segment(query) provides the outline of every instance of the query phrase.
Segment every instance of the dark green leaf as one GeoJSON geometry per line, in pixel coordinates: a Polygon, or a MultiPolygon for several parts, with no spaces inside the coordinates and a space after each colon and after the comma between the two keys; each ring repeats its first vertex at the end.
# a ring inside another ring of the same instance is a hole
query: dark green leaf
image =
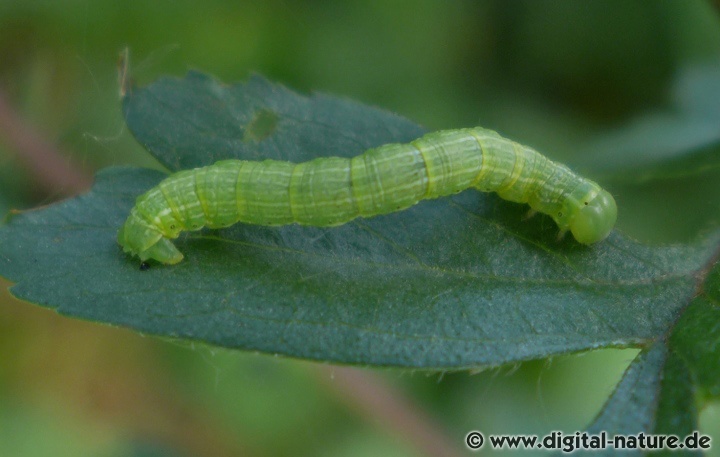
{"type": "MultiPolygon", "coordinates": [[[[695,300],[683,315],[673,332],[671,340],[671,347],[683,361],[687,365],[686,369],[692,376],[692,381],[697,387],[702,397],[720,398],[720,307],[715,298],[704,296],[695,300]]],[[[717,276],[713,281],[717,287],[717,276]]],[[[718,292],[716,288],[713,292],[716,296],[718,292]]]]}
{"type": "Polygon", "coordinates": [[[639,354],[627,370],[610,399],[599,416],[589,428],[588,431],[594,433],[605,431],[609,434],[634,434],[651,430],[654,422],[663,370],[667,356],[667,349],[663,341],[654,344],[639,354]]]}
{"type": "MultiPolygon", "coordinates": [[[[667,330],[695,292],[695,276],[717,243],[716,237],[694,246],[650,248],[616,234],[593,248],[580,246],[571,239],[555,241],[556,226],[544,216],[524,221],[525,206],[506,203],[492,195],[469,191],[452,198],[424,202],[408,210],[327,229],[293,226],[274,228],[244,225],[182,237],[177,244],[188,258],[175,267],[153,265],[149,271],[140,271],[138,261],[124,256],[114,238],[136,197],[164,177],[158,172],[124,168],[102,172],[91,194],[49,208],[18,215],[0,232],[0,272],[16,282],[14,295],[72,316],[131,327],[146,333],[204,341],[218,345],[344,363],[433,368],[453,368],[498,364],[599,347],[641,345],[667,330]]],[[[350,154],[380,143],[406,140],[422,133],[420,128],[396,116],[349,102],[322,96],[303,97],[256,77],[245,85],[226,86],[193,72],[184,79],[163,79],[144,89],[135,89],[124,104],[129,124],[140,141],[171,168],[194,166],[229,157],[258,158],[264,156],[301,161],[321,155],[350,154]]]]}
{"type": "Polygon", "coordinates": [[[628,346],[642,343],[665,331],[694,292],[694,277],[708,246],[646,248],[616,234],[595,248],[580,247],[573,242],[555,243],[552,229],[538,230],[543,221],[521,222],[522,209],[472,191],[451,199],[423,203],[407,211],[328,229],[293,226],[270,228],[240,224],[225,230],[187,236],[177,243],[188,258],[176,266],[156,266],[141,272],[137,260],[124,255],[115,240],[115,234],[138,194],[163,178],[159,172],[124,168],[102,172],[91,194],[45,209],[16,215],[0,233],[0,272],[17,283],[12,290],[16,296],[76,317],[126,326],[148,333],[206,341],[213,344],[337,362],[439,368],[496,364],[604,346],[628,346]]]}
{"type": "Polygon", "coordinates": [[[661,387],[657,392],[658,401],[653,432],[660,434],[674,434],[681,437],[687,436],[697,429],[697,410],[694,395],[694,389],[692,376],[685,361],[672,352],[665,362],[664,368],[661,378],[661,387]]]}
{"type": "Polygon", "coordinates": [[[422,128],[404,118],[351,101],[318,94],[308,97],[301,96],[278,84],[274,84],[259,76],[253,76],[246,84],[224,85],[206,75],[191,71],[184,79],[164,78],[145,88],[135,88],[123,99],[123,108],[128,126],[135,136],[160,162],[173,171],[208,165],[220,160],[233,158],[249,160],[277,159],[297,162],[324,155],[352,157],[371,147],[391,142],[405,142],[421,136],[424,132],[422,128]]]}
{"type": "MultiPolygon", "coordinates": [[[[587,430],[589,434],[598,435],[606,431],[608,440],[617,435],[634,435],[642,432],[647,433],[653,428],[663,370],[667,356],[667,348],[663,342],[653,344],[639,354],[627,370],[619,384],[599,415],[587,430]]],[[[577,452],[578,455],[589,455],[607,456],[616,455],[616,451],[612,448],[577,452]]],[[[640,450],[628,450],[621,455],[634,456],[644,455],[640,450]]]]}
{"type": "MultiPolygon", "coordinates": [[[[708,274],[705,270],[698,275],[703,280],[701,292],[683,312],[676,324],[670,330],[669,339],[662,334],[653,345],[642,352],[630,366],[600,415],[587,431],[596,434],[606,430],[610,434],[634,435],[643,432],[647,434],[673,434],[682,438],[698,430],[698,411],[709,401],[720,399],[720,308],[716,299],[720,293],[720,263],[708,274]]],[[[603,454],[614,455],[609,449],[603,454]]]]}

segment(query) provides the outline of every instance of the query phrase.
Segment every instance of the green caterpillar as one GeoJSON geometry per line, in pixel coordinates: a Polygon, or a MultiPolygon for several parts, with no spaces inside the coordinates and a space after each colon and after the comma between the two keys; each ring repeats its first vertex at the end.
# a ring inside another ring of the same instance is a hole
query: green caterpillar
{"type": "Polygon", "coordinates": [[[470,188],[486,192],[496,191],[502,198],[515,202],[528,203],[533,210],[550,215],[563,233],[570,230],[577,241],[584,244],[599,242],[608,236],[616,221],[617,209],[613,197],[594,182],[579,176],[563,165],[553,162],[529,147],[520,145],[484,128],[432,132],[407,144],[388,144],[369,150],[354,158],[324,157],[297,164],[274,160],[257,161],[225,160],[206,167],[175,173],[137,199],[136,204],[118,235],[118,241],[125,251],[145,261],[151,259],[167,264],[177,264],[183,257],[170,240],[177,238],[181,231],[226,227],[239,222],[271,226],[294,223],[313,226],[337,226],[359,217],[369,217],[405,209],[423,200],[445,196],[470,188]]]}

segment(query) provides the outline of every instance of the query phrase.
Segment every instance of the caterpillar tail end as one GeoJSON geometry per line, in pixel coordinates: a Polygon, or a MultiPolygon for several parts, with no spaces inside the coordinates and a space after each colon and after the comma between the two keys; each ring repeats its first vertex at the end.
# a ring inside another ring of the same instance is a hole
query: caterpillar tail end
{"type": "Polygon", "coordinates": [[[183,260],[184,256],[173,244],[170,240],[164,237],[158,232],[150,231],[146,229],[142,231],[142,236],[133,237],[133,236],[128,237],[128,231],[133,228],[128,229],[128,224],[125,224],[118,233],[118,242],[122,247],[124,252],[134,256],[138,256],[142,262],[152,259],[164,264],[176,264],[183,260]]]}

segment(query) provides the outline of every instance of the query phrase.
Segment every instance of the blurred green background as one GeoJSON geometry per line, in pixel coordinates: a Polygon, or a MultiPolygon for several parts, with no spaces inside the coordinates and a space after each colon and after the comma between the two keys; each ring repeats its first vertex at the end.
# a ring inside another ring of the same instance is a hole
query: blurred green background
{"type": "MultiPolygon", "coordinates": [[[[323,91],[392,110],[432,129],[487,126],[602,179],[592,159],[609,155],[615,141],[626,147],[639,120],[669,112],[672,123],[693,124],[696,114],[720,120],[720,9],[710,1],[546,0],[504,1],[281,1],[0,0],[0,95],[4,100],[0,120],[11,116],[61,154],[63,164],[88,176],[100,167],[121,164],[158,166],[124,128],[118,95],[117,62],[121,49],[130,48],[132,78],[142,85],[166,74],[181,76],[192,67],[229,82],[242,80],[255,71],[302,92],[323,91]]],[[[412,426],[429,426],[460,455],[467,455],[462,438],[473,428],[492,433],[542,433],[580,430],[592,420],[637,350],[607,350],[470,373],[428,373],[393,370],[357,370],[157,340],[123,330],[68,319],[11,298],[0,281],[0,456],[275,456],[296,455],[399,456],[424,455],[412,426]],[[367,406],[387,394],[386,408],[367,406]]],[[[621,207],[618,227],[629,235],[650,242],[685,242],[717,226],[720,210],[720,172],[713,170],[662,180],[607,180],[621,207]]],[[[51,203],[82,185],[44,180],[7,128],[0,130],[0,210],[23,209],[51,203]]],[[[720,436],[720,406],[715,403],[701,413],[701,430],[720,436]]],[[[717,139],[684,146],[674,153],[720,148],[717,139]]],[[[640,142],[637,155],[655,153],[640,142]]]]}

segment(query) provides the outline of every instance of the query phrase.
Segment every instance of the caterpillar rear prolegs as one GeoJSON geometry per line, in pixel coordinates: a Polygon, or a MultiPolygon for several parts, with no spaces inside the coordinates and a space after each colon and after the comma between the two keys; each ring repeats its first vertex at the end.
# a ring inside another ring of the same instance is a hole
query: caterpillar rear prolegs
{"type": "Polygon", "coordinates": [[[293,223],[315,226],[340,225],[358,217],[370,217],[408,208],[421,200],[445,196],[470,188],[497,192],[503,199],[529,204],[532,210],[550,215],[562,231],[570,231],[578,242],[585,244],[596,243],[606,238],[616,222],[617,210],[613,197],[594,182],[577,175],[563,165],[553,162],[532,149],[504,138],[493,131],[479,128],[433,132],[407,144],[390,144],[371,149],[351,159],[337,157],[321,158],[298,164],[277,160],[253,161],[227,160],[208,166],[171,175],[139,198],[118,235],[118,241],[125,251],[145,261],[151,259],[167,264],[179,263],[184,257],[171,242],[182,231],[225,227],[241,222],[262,225],[283,225],[293,223]]]}

